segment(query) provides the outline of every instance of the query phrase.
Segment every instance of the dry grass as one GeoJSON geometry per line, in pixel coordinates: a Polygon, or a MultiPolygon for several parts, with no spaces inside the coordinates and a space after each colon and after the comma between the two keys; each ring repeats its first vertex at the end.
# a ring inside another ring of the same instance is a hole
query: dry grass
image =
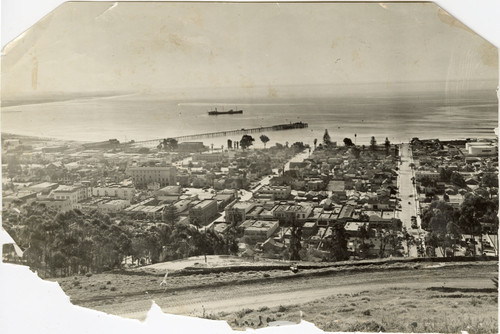
{"type": "Polygon", "coordinates": [[[282,320],[300,322],[300,310],[303,315],[302,319],[313,323],[323,330],[331,332],[352,332],[356,331],[369,332],[424,332],[457,333],[464,330],[470,333],[497,333],[498,325],[497,293],[462,294],[462,298],[447,298],[446,294],[438,293],[424,289],[401,289],[388,288],[377,291],[367,291],[357,294],[343,294],[318,300],[299,306],[282,306],[266,309],[260,309],[253,312],[246,310],[221,317],[217,319],[227,320],[230,325],[238,329],[244,328],[251,323],[264,327],[271,321],[282,320]]]}
{"type": "MultiPolygon", "coordinates": [[[[302,310],[302,319],[314,323],[324,331],[419,332],[456,333],[465,330],[471,333],[497,333],[498,319],[497,290],[487,286],[479,288],[469,284],[456,288],[444,287],[438,282],[434,288],[422,288],[390,287],[390,283],[385,287],[374,287],[369,282],[355,293],[344,293],[298,305],[282,305],[268,308],[264,303],[254,310],[246,308],[238,312],[222,313],[212,310],[202,314],[204,318],[226,320],[233,328],[264,327],[275,320],[299,322],[302,310]]],[[[216,292],[235,289],[236,284],[242,284],[257,289],[262,285],[268,286],[285,287],[291,284],[298,285],[307,281],[317,273],[321,278],[334,277],[336,282],[355,283],[370,279],[378,279],[383,282],[394,279],[388,264],[385,269],[362,271],[357,268],[353,271],[342,271],[342,268],[300,271],[298,275],[282,270],[235,272],[225,272],[203,275],[179,276],[169,276],[168,285],[169,296],[180,298],[185,294],[211,291],[216,292]],[[216,289],[217,284],[228,284],[222,289],[216,289]],[[193,290],[193,285],[201,290],[193,290]],[[292,277],[292,282],[286,277],[292,277]]],[[[69,277],[58,280],[64,291],[82,306],[103,308],[132,300],[147,301],[155,292],[159,297],[165,289],[159,285],[164,276],[115,273],[104,273],[85,276],[69,277]]],[[[477,278],[491,277],[497,269],[494,264],[470,264],[461,266],[433,269],[410,269],[396,271],[407,280],[415,281],[435,280],[451,278],[460,279],[467,278],[466,282],[473,282],[477,278]]]]}

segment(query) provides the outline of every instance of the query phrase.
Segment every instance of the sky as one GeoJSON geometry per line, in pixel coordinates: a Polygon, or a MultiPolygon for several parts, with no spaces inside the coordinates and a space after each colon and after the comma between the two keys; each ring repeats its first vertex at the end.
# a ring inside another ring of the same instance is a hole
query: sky
{"type": "Polygon", "coordinates": [[[401,82],[458,82],[458,87],[471,88],[478,81],[498,82],[498,54],[496,48],[433,4],[427,3],[314,3],[217,3],[132,3],[64,3],[7,46],[2,59],[2,100],[21,99],[27,96],[60,95],[76,93],[91,94],[106,92],[120,93],[165,93],[210,88],[228,89],[232,94],[255,91],[272,96],[282,96],[292,86],[334,85],[345,88],[361,83],[376,83],[390,85],[401,82]]]}

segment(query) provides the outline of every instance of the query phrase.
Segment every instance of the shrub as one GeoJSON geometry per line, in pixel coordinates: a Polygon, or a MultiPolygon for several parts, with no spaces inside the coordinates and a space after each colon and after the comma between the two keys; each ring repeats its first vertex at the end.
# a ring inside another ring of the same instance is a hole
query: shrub
{"type": "Polygon", "coordinates": [[[260,312],[262,312],[270,309],[268,308],[270,307],[265,306],[262,307],[257,310],[260,312]]]}
{"type": "Polygon", "coordinates": [[[86,273],[85,276],[87,277],[91,277],[92,275],[92,273],[86,273]]]}
{"type": "Polygon", "coordinates": [[[355,310],[354,308],[342,308],[337,311],[339,312],[351,312],[355,310]]]}
{"type": "Polygon", "coordinates": [[[476,306],[481,304],[483,303],[479,300],[475,298],[472,298],[470,302],[472,306],[476,306]]]}
{"type": "Polygon", "coordinates": [[[245,315],[250,313],[254,311],[250,309],[243,309],[241,310],[237,312],[236,311],[236,315],[240,318],[241,318],[245,315]]]}
{"type": "Polygon", "coordinates": [[[116,291],[116,287],[112,287],[111,286],[110,291],[116,291]]]}
{"type": "Polygon", "coordinates": [[[368,321],[370,322],[356,323],[351,329],[350,327],[350,331],[363,332],[384,332],[385,328],[381,325],[378,323],[374,321],[368,321]]]}
{"type": "Polygon", "coordinates": [[[287,307],[282,305],[280,305],[278,309],[278,312],[283,312],[287,311],[287,307]]]}

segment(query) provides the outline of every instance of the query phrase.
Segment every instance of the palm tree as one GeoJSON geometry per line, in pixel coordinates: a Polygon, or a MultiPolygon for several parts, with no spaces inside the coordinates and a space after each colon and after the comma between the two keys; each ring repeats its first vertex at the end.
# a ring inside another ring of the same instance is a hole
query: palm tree
{"type": "Polygon", "coordinates": [[[325,146],[329,146],[331,143],[331,138],[329,134],[327,129],[325,129],[325,132],[323,138],[323,143],[325,146]]]}
{"type": "Polygon", "coordinates": [[[373,152],[376,148],[376,143],[377,143],[375,138],[376,137],[372,136],[370,142],[370,147],[373,152]]]}

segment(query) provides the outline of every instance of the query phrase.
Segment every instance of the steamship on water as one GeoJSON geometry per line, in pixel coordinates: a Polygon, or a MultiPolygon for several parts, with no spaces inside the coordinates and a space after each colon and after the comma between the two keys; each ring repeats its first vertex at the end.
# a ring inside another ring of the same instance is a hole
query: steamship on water
{"type": "Polygon", "coordinates": [[[235,110],[231,109],[227,111],[218,111],[216,107],[215,110],[209,111],[208,114],[211,115],[216,115],[233,114],[242,114],[243,112],[243,110],[235,110]]]}

